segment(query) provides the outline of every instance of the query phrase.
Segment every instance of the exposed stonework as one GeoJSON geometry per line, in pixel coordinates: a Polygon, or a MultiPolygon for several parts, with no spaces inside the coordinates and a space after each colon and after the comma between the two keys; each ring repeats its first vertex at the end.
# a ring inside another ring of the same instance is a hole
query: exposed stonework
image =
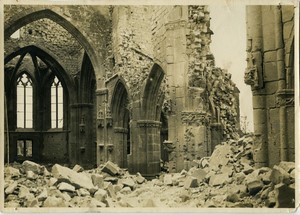
{"type": "MultiPolygon", "coordinates": [[[[47,71],[41,75],[33,70],[38,66],[25,63],[19,68],[27,67],[31,71],[34,81],[42,77],[43,86],[37,87],[39,105],[34,114],[35,121],[42,115],[40,123],[34,128],[42,131],[35,136],[34,143],[41,139],[35,148],[34,155],[39,159],[49,158],[59,150],[65,153],[61,159],[87,166],[104,163],[109,160],[115,162],[122,167],[127,167],[130,172],[139,172],[145,176],[153,177],[160,173],[160,159],[169,164],[170,171],[178,171],[191,168],[192,160],[202,158],[211,154],[214,148],[225,138],[235,137],[235,133],[238,128],[238,119],[235,87],[228,72],[214,66],[214,58],[209,48],[211,40],[210,17],[207,6],[124,6],[119,5],[109,6],[24,6],[6,5],[5,10],[5,46],[7,61],[7,79],[13,81],[14,65],[16,69],[18,62],[15,57],[23,53],[36,54],[47,71]],[[57,75],[67,89],[66,96],[65,116],[69,119],[61,131],[52,131],[46,121],[51,118],[47,99],[50,94],[48,76],[57,75]],[[21,28],[21,37],[17,39],[8,38],[17,28],[21,28]],[[62,141],[61,147],[51,147],[50,141],[62,141]],[[39,94],[42,89],[45,94],[39,94]],[[43,156],[38,156],[42,150],[43,156]]],[[[10,98],[9,117],[14,118],[16,106],[10,98]]],[[[15,132],[16,124],[10,123],[10,129],[15,132]]],[[[20,133],[16,132],[12,138],[12,144],[20,133]]],[[[11,99],[16,95],[12,92],[11,99]]],[[[22,135],[28,134],[25,130],[22,135]]]]}
{"type": "Polygon", "coordinates": [[[256,138],[256,147],[255,160],[257,166],[272,166],[281,161],[295,161],[295,156],[294,151],[295,147],[294,130],[294,73],[293,69],[294,59],[294,34],[293,30],[294,10],[293,6],[282,5],[284,6],[251,6],[247,7],[247,56],[248,65],[245,72],[245,82],[251,86],[253,97],[254,123],[254,131],[256,138]]]}
{"type": "Polygon", "coordinates": [[[41,19],[27,25],[20,29],[20,38],[18,39],[10,38],[6,41],[5,50],[6,55],[10,54],[15,51],[23,47],[33,45],[44,49],[51,54],[61,61],[60,62],[66,70],[72,74],[75,74],[79,72],[81,68],[81,63],[73,63],[76,62],[81,62],[83,57],[83,53],[84,51],[82,47],[74,37],[66,30],[58,24],[48,19],[41,19]],[[56,29],[54,33],[53,29],[56,29]]]}

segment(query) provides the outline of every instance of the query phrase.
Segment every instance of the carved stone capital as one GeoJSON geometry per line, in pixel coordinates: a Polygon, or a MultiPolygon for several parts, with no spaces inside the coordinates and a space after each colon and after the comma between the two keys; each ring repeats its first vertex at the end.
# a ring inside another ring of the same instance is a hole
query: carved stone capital
{"type": "Polygon", "coordinates": [[[137,125],[140,127],[155,127],[160,128],[161,126],[161,122],[153,120],[139,120],[138,122],[137,120],[137,125]]]}
{"type": "Polygon", "coordinates": [[[294,106],[294,90],[292,89],[283,89],[285,90],[281,90],[276,93],[276,106],[279,107],[285,106],[288,107],[294,106]]]}

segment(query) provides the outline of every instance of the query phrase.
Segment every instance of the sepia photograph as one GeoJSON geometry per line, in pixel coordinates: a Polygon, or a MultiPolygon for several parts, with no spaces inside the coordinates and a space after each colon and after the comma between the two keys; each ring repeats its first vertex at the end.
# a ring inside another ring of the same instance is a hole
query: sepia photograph
{"type": "Polygon", "coordinates": [[[33,212],[76,211],[81,212],[102,211],[123,212],[127,211],[160,212],[197,212],[204,209],[281,209],[292,212],[297,209],[297,155],[295,147],[298,137],[296,133],[299,101],[299,66],[297,49],[299,25],[298,2],[289,1],[285,4],[276,1],[266,4],[247,4],[247,1],[212,4],[188,1],[175,4],[141,1],[138,5],[130,2],[88,4],[84,1],[64,4],[53,1],[29,4],[24,1],[7,1],[2,4],[3,65],[1,77],[2,119],[3,142],[1,150],[3,177],[0,181],[4,212],[28,211],[33,212]]]}

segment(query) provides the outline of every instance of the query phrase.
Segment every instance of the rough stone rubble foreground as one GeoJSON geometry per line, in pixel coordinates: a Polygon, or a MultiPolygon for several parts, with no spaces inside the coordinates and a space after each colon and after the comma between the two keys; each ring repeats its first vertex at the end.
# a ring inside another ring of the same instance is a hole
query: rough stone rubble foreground
{"type": "Polygon", "coordinates": [[[193,166],[189,171],[183,170],[179,173],[163,173],[155,179],[147,180],[139,174],[131,175],[125,170],[120,168],[110,161],[95,169],[85,170],[77,164],[72,169],[56,164],[49,168],[30,161],[25,161],[21,164],[15,164],[5,167],[5,207],[87,207],[91,208],[96,207],[185,207],[268,207],[295,208],[295,162],[282,162],[271,169],[267,167],[255,168],[252,156],[253,139],[251,135],[247,135],[237,140],[229,140],[217,146],[212,156],[193,161],[193,166]]]}

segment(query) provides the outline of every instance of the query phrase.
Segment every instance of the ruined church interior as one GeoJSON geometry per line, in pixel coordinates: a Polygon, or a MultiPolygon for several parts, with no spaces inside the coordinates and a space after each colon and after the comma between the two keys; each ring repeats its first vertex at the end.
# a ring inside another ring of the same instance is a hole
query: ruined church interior
{"type": "MultiPolygon", "coordinates": [[[[40,165],[54,164],[71,167],[79,165],[86,170],[109,165],[118,167],[148,180],[160,178],[164,172],[174,175],[200,168],[206,169],[199,173],[197,184],[204,180],[212,187],[221,186],[213,179],[212,170],[219,176],[219,171],[226,172],[224,162],[230,156],[221,154],[227,150],[223,143],[231,144],[230,153],[236,153],[231,161],[229,178],[235,178],[235,172],[239,167],[233,167],[243,158],[242,172],[247,176],[259,169],[258,174],[270,173],[272,188],[276,191],[281,169],[285,169],[289,183],[279,190],[275,201],[268,195],[253,207],[294,207],[295,195],[295,178],[291,177],[295,169],[295,153],[294,50],[294,5],[246,6],[247,46],[247,68],[241,68],[240,72],[244,74],[244,81],[252,91],[253,113],[254,132],[246,134],[241,130],[239,90],[231,77],[231,71],[216,66],[214,55],[209,48],[214,35],[210,27],[210,6],[194,5],[140,6],[110,5],[4,5],[4,106],[5,130],[4,159],[5,165],[30,162],[40,165]],[[281,192],[291,192],[288,204],[280,199],[281,192]]],[[[262,179],[245,187],[250,196],[271,188],[268,180],[262,179]]],[[[101,206],[112,207],[118,200],[108,201],[113,197],[108,190],[109,195],[101,206]]],[[[209,207],[215,203],[208,199],[204,204],[197,203],[199,207],[209,207]]],[[[247,206],[230,201],[226,207],[242,207],[247,206]]],[[[37,198],[37,206],[45,205],[47,200],[37,198]]],[[[182,186],[189,189],[195,188],[186,181],[182,186]]],[[[82,186],[95,196],[96,190],[82,186]]],[[[21,206],[29,207],[34,203],[28,201],[21,206]]],[[[7,197],[17,191],[7,193],[7,197]]],[[[113,186],[116,181],[109,181],[113,186]]],[[[110,166],[108,172],[113,174],[110,166]]]]}

